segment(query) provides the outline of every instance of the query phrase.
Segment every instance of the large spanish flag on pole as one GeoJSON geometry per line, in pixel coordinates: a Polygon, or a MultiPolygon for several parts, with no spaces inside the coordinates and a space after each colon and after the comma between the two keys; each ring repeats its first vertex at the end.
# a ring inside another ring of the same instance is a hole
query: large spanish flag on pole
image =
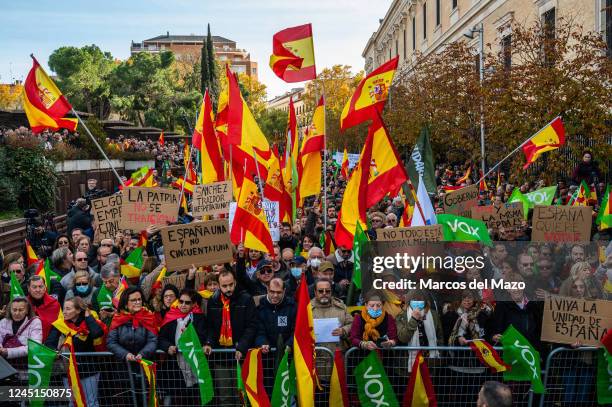
{"type": "Polygon", "coordinates": [[[312,311],[305,274],[303,272],[298,290],[297,301],[297,311],[294,335],[294,359],[296,375],[297,399],[299,407],[314,407],[314,395],[316,379],[315,362],[315,348],[314,325],[312,311]]]}
{"type": "Polygon", "coordinates": [[[208,90],[206,90],[196,124],[192,138],[192,147],[198,149],[200,153],[202,184],[205,184],[224,180],[224,174],[223,161],[221,155],[220,144],[214,128],[214,121],[211,102],[208,90]]]}
{"type": "Polygon", "coordinates": [[[360,82],[352,96],[344,107],[340,119],[340,126],[341,130],[345,130],[360,123],[374,118],[375,111],[382,112],[388,97],[389,90],[398,64],[399,57],[395,57],[386,63],[382,65],[368,75],[360,82]]]}
{"type": "Polygon", "coordinates": [[[268,175],[264,189],[264,192],[267,199],[279,202],[279,216],[281,222],[292,222],[292,204],[290,195],[286,193],[280,163],[278,148],[275,144],[272,149],[272,156],[269,162],[270,165],[268,175]]]}
{"type": "Polygon", "coordinates": [[[316,79],[316,73],[312,29],[311,24],[307,24],[285,29],[273,35],[273,49],[269,64],[275,74],[286,82],[299,82],[316,79]]]}
{"type": "Polygon", "coordinates": [[[341,166],[341,171],[340,173],[342,177],[346,180],[348,179],[349,173],[349,164],[347,148],[345,147],[344,149],[342,161],[341,166]]]}
{"type": "Polygon", "coordinates": [[[336,348],[334,358],[334,364],[330,381],[330,386],[329,407],[348,407],[350,406],[349,402],[343,355],[340,348],[336,348]]]}
{"type": "Polygon", "coordinates": [[[281,164],[281,168],[286,189],[291,200],[292,210],[292,218],[295,218],[298,198],[297,197],[299,185],[299,172],[298,167],[300,166],[299,157],[300,146],[297,125],[297,119],[292,99],[290,99],[289,104],[287,131],[287,139],[285,155],[285,159],[281,164]]]}
{"type": "Polygon", "coordinates": [[[385,195],[396,196],[400,191],[402,184],[407,181],[408,177],[405,168],[382,120],[378,112],[369,130],[372,135],[372,147],[371,168],[368,183],[368,190],[366,206],[371,207],[380,201],[385,195]]]}
{"type": "Polygon", "coordinates": [[[241,371],[241,376],[251,407],[270,407],[270,402],[263,383],[263,371],[261,349],[257,349],[249,349],[246,355],[241,371]]]}
{"type": "Polygon", "coordinates": [[[530,138],[522,147],[524,153],[526,158],[526,163],[523,168],[525,169],[536,160],[539,156],[545,152],[557,149],[563,145],[565,141],[565,129],[561,117],[559,116],[552,121],[530,138]]]}
{"type": "Polygon", "coordinates": [[[299,205],[301,208],[304,198],[313,195],[319,195],[321,191],[322,157],[322,152],[324,149],[325,125],[325,106],[323,97],[322,96],[313,114],[312,123],[309,129],[308,134],[303,141],[300,153],[299,194],[299,205]]]}
{"type": "Polygon", "coordinates": [[[71,131],[75,131],[78,123],[77,119],[63,117],[73,108],[58,88],[41,67],[36,59],[32,55],[33,65],[24,83],[24,88],[22,96],[23,107],[31,127],[33,133],[39,133],[46,129],[57,130],[61,128],[65,128],[71,131]]]}

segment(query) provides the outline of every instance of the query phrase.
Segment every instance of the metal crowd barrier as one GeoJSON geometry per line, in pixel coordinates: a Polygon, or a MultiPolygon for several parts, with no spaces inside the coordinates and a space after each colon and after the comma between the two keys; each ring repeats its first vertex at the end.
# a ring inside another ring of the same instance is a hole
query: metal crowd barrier
{"type": "MultiPolygon", "coordinates": [[[[379,351],[383,365],[400,405],[407,387],[412,363],[418,349],[425,354],[439,407],[466,406],[475,405],[480,388],[485,381],[492,380],[503,381],[502,374],[492,373],[482,365],[469,347],[396,347],[379,351]]],[[[542,396],[532,394],[529,382],[507,382],[513,391],[514,406],[536,407],[563,406],[597,406],[595,391],[597,363],[597,348],[586,347],[578,349],[558,348],[549,354],[543,366],[542,377],[546,392],[542,396]]],[[[119,360],[110,352],[76,353],[84,392],[94,400],[87,407],[126,406],[147,406],[148,384],[140,367],[136,363],[119,360]]],[[[184,371],[187,365],[179,365],[177,357],[158,352],[153,359],[157,364],[157,395],[160,406],[187,406],[200,405],[198,384],[188,387],[184,371]]],[[[235,351],[217,349],[207,358],[213,376],[215,396],[210,406],[242,406],[237,389],[235,351]]],[[[315,403],[316,407],[329,405],[329,385],[333,362],[333,352],[326,348],[317,346],[317,367],[321,388],[315,392],[315,403]]],[[[353,371],[368,352],[353,347],[344,354],[350,405],[355,407],[359,404],[353,371]]],[[[264,383],[267,393],[271,397],[276,373],[275,369],[276,351],[272,348],[269,353],[262,355],[264,383]]],[[[67,355],[54,363],[50,387],[66,387],[67,355]]],[[[22,372],[27,370],[27,360],[10,360],[13,366],[22,372]]],[[[45,405],[63,406],[69,403],[49,402],[45,405]]],[[[27,385],[27,377],[21,376],[22,385],[27,385]]],[[[501,356],[503,349],[495,348],[501,356]]]]}

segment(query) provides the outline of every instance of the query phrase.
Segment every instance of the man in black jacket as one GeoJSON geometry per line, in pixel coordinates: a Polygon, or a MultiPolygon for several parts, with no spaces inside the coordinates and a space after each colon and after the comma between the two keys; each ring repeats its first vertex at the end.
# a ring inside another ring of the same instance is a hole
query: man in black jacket
{"type": "Polygon", "coordinates": [[[75,206],[70,209],[67,214],[67,233],[70,234],[73,229],[78,228],[82,229],[90,238],[93,238],[93,233],[92,224],[93,216],[89,212],[89,207],[86,200],[83,198],[78,198],[76,202],[75,206]]]}
{"type": "MultiPolygon", "coordinates": [[[[235,359],[239,361],[246,353],[253,343],[257,330],[258,321],[256,308],[252,297],[244,291],[236,292],[236,280],[232,272],[224,270],[219,273],[219,290],[208,300],[207,309],[207,340],[203,351],[210,356],[212,348],[221,349],[235,349],[235,359]]],[[[219,405],[236,405],[238,401],[235,392],[227,390],[236,388],[235,362],[224,353],[220,353],[218,358],[213,358],[213,368],[216,373],[214,379],[218,397],[219,405]]]]}
{"type": "Polygon", "coordinates": [[[269,282],[267,295],[261,300],[257,309],[260,322],[258,326],[257,336],[255,342],[255,347],[261,347],[263,353],[267,353],[271,346],[275,346],[278,342],[279,336],[282,336],[283,343],[291,346],[297,309],[296,304],[293,298],[285,296],[285,282],[280,278],[276,277],[269,282]]]}

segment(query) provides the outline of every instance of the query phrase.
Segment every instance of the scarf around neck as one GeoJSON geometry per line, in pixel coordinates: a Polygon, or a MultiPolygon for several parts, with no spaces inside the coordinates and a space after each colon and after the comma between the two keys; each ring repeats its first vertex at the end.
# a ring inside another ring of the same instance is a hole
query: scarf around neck
{"type": "Polygon", "coordinates": [[[364,329],[362,337],[363,341],[374,341],[378,340],[381,336],[376,328],[382,323],[386,316],[386,311],[383,309],[381,315],[377,318],[373,318],[368,314],[367,310],[368,309],[364,307],[361,312],[361,316],[364,321],[364,329]]]}
{"type": "Polygon", "coordinates": [[[219,344],[222,346],[233,346],[232,329],[231,325],[230,304],[230,299],[221,294],[220,297],[223,306],[222,311],[222,319],[219,340],[219,344]]]}

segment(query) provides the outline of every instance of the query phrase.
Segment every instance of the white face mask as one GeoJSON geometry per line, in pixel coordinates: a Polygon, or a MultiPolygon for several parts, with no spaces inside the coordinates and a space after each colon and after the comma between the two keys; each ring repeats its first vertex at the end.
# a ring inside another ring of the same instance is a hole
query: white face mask
{"type": "Polygon", "coordinates": [[[312,268],[317,269],[319,268],[321,264],[321,260],[317,258],[312,258],[314,259],[309,259],[310,265],[312,268]]]}

